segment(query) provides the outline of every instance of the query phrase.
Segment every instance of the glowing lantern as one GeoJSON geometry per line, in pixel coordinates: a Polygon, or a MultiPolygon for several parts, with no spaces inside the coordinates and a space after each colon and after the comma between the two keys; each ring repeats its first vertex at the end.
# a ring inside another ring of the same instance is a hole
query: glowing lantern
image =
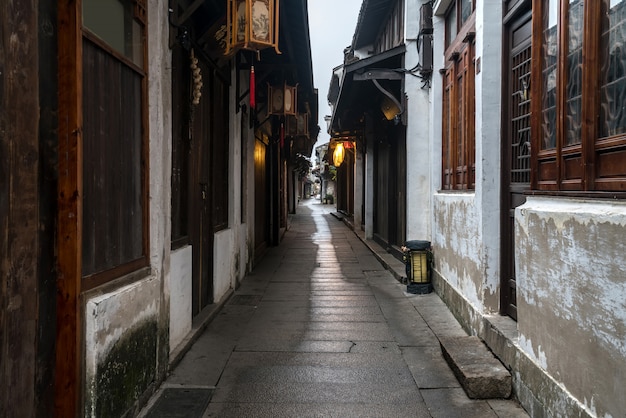
{"type": "Polygon", "coordinates": [[[342,142],[337,143],[337,144],[333,153],[333,164],[335,167],[339,167],[343,161],[345,156],[345,151],[344,146],[342,142]]]}

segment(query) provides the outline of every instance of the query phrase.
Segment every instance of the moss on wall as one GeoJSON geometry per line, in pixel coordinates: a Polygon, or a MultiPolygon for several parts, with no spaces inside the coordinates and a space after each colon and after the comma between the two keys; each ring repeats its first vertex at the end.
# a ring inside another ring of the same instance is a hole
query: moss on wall
{"type": "Polygon", "coordinates": [[[157,320],[144,322],[125,333],[122,337],[113,347],[104,359],[98,364],[96,375],[91,385],[92,390],[87,394],[86,405],[88,411],[87,416],[96,416],[101,418],[122,416],[136,401],[155,378],[157,363],[157,345],[158,341],[157,320]]]}

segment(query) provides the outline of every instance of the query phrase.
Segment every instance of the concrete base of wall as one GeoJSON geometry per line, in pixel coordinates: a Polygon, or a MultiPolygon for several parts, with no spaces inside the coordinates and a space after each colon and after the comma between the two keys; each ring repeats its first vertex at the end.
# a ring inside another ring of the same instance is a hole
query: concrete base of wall
{"type": "Polygon", "coordinates": [[[180,344],[170,353],[169,362],[169,370],[173,370],[183,358],[193,344],[202,334],[206,328],[223,307],[233,294],[233,290],[229,290],[218,303],[210,304],[199,314],[194,318],[190,332],[185,336],[180,344]]]}
{"type": "Polygon", "coordinates": [[[475,335],[482,339],[503,364],[511,371],[513,382],[513,394],[531,417],[538,418],[561,416],[566,416],[572,418],[585,418],[595,416],[569,393],[543,369],[524,353],[518,343],[519,339],[517,328],[517,323],[508,317],[496,315],[483,315],[465,299],[446,281],[434,273],[433,283],[434,289],[460,323],[470,335],[475,335]]]}

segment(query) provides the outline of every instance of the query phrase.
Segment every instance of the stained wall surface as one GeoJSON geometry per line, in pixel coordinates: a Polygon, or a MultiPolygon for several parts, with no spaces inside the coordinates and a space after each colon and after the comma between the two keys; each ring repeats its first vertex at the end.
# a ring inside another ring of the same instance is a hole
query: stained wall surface
{"type": "Polygon", "coordinates": [[[623,395],[623,385],[626,374],[626,244],[626,204],[621,203],[549,198],[529,198],[527,203],[516,210],[516,254],[518,277],[518,325],[521,348],[551,376],[565,387],[596,416],[622,416],[626,408],[626,399],[623,395]]]}

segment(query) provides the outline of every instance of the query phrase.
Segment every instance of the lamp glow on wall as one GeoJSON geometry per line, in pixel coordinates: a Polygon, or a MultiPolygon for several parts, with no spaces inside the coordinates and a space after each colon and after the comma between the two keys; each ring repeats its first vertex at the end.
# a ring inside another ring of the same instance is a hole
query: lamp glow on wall
{"type": "Polygon", "coordinates": [[[344,146],[342,142],[338,142],[336,146],[333,153],[333,164],[335,167],[339,167],[342,163],[345,157],[345,150],[344,146]]]}
{"type": "Polygon", "coordinates": [[[241,49],[245,49],[257,51],[270,47],[275,49],[276,53],[280,54],[278,47],[279,9],[279,0],[227,0],[227,36],[226,55],[231,54],[241,49]]]}

